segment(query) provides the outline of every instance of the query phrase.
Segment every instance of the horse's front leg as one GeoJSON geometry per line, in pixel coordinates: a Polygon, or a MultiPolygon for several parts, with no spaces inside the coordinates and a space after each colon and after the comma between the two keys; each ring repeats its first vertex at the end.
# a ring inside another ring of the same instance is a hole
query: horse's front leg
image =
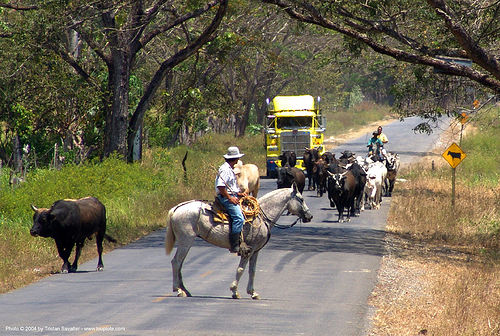
{"type": "Polygon", "coordinates": [[[237,269],[236,275],[236,279],[231,283],[230,289],[232,292],[232,298],[234,299],[238,299],[241,297],[237,290],[239,281],[244,271],[249,259],[248,257],[245,258],[241,257],[239,265],[237,269]]]}
{"type": "Polygon", "coordinates": [[[254,281],[256,269],[256,265],[258,254],[258,252],[256,252],[250,257],[249,272],[249,277],[247,289],[247,293],[251,295],[252,299],[256,300],[260,300],[260,296],[254,289],[254,281]]]}

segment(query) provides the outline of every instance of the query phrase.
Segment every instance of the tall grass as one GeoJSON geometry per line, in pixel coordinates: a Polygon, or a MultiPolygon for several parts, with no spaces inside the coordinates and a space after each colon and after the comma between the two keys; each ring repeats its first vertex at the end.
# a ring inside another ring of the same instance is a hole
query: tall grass
{"type": "Polygon", "coordinates": [[[461,244],[471,247],[485,247],[491,249],[500,249],[500,145],[500,122],[498,118],[499,108],[486,111],[476,123],[477,131],[471,136],[465,138],[461,147],[468,155],[456,169],[456,202],[455,207],[451,209],[451,171],[448,165],[434,171],[426,170],[421,167],[413,167],[403,174],[410,181],[400,186],[400,197],[395,198],[392,214],[394,225],[401,232],[406,233],[426,239],[437,239],[455,244],[461,244]]]}

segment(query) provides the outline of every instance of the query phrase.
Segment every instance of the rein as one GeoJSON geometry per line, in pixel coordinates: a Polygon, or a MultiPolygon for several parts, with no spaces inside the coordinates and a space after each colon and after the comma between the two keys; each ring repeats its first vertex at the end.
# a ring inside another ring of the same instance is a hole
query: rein
{"type": "Polygon", "coordinates": [[[296,223],[300,220],[302,219],[298,218],[291,224],[289,225],[283,225],[275,223],[275,225],[273,225],[279,229],[286,229],[291,228],[296,225],[296,223]]]}
{"type": "MultiPolygon", "coordinates": [[[[259,208],[259,213],[262,217],[263,219],[265,224],[270,227],[274,226],[275,227],[279,229],[287,229],[292,227],[295,226],[298,221],[302,219],[299,216],[292,224],[288,225],[283,225],[279,224],[268,217],[266,213],[261,209],[263,208],[259,208]]],[[[285,209],[285,206],[281,212],[282,213],[283,213],[285,209]]]]}

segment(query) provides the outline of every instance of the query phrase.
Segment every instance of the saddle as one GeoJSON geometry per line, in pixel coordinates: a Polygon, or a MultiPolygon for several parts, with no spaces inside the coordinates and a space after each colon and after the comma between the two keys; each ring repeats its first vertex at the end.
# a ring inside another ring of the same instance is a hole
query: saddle
{"type": "MultiPolygon", "coordinates": [[[[240,206],[242,209],[243,214],[245,218],[245,223],[252,223],[259,213],[260,209],[258,202],[253,196],[247,196],[240,199],[240,206]]],[[[207,209],[214,214],[213,218],[215,222],[225,224],[229,224],[229,217],[227,213],[223,204],[217,198],[212,202],[208,202],[210,209],[207,209]]]]}

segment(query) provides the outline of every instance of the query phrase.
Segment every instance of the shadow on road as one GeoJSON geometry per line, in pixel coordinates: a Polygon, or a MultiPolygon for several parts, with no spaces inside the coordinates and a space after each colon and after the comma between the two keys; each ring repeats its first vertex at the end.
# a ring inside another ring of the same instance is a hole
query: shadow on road
{"type": "MultiPolygon", "coordinates": [[[[295,227],[291,229],[281,230],[273,228],[271,238],[264,249],[272,249],[306,253],[304,252],[311,252],[315,253],[326,252],[354,253],[381,256],[384,254],[384,243],[385,231],[372,229],[348,228],[335,228],[295,227]]],[[[123,248],[128,249],[164,248],[164,243],[165,229],[161,229],[123,248]]],[[[196,239],[194,246],[213,246],[200,239],[196,239]]]]}
{"type": "Polygon", "coordinates": [[[165,248],[165,229],[160,229],[138,240],[123,247],[125,249],[135,249],[154,248],[159,248],[157,247],[165,248]]]}
{"type": "Polygon", "coordinates": [[[331,252],[352,253],[367,254],[376,256],[380,256],[384,255],[384,245],[385,231],[372,229],[348,228],[323,228],[304,227],[292,230],[273,230],[271,238],[265,249],[288,250],[298,252],[331,252]]]}

